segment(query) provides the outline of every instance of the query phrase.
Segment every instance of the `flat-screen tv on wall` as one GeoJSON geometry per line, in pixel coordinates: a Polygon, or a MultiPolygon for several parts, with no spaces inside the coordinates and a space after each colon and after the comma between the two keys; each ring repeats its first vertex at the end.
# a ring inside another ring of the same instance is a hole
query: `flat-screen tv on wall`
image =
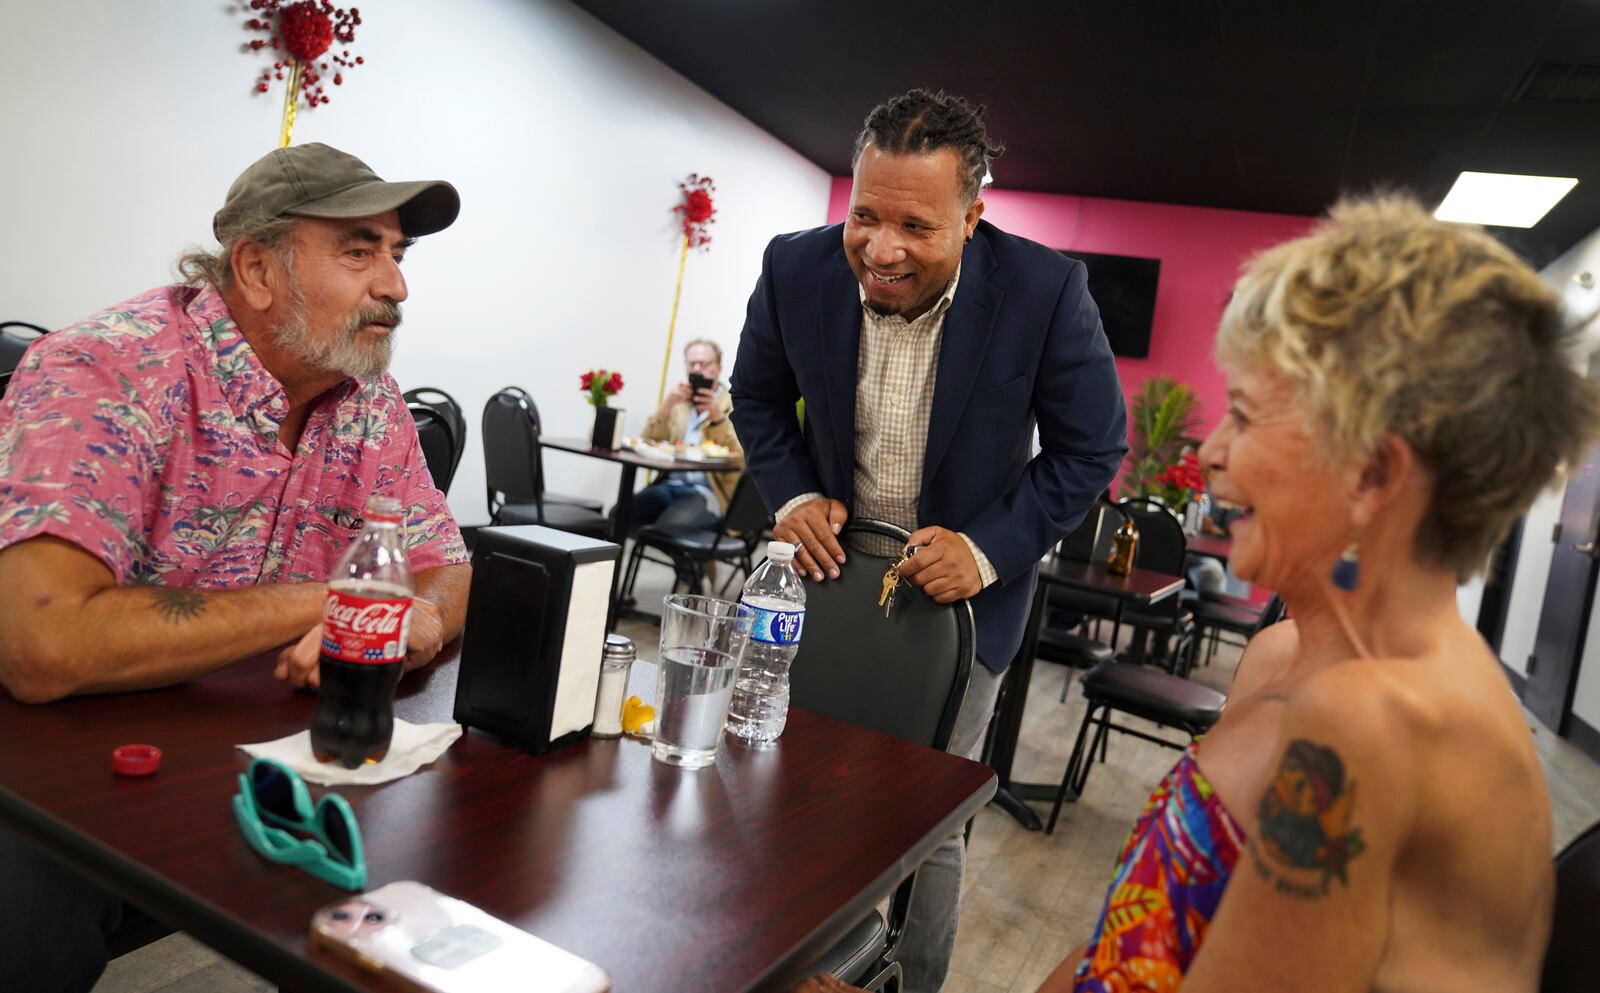
{"type": "Polygon", "coordinates": [[[1114,354],[1134,358],[1148,358],[1156,293],[1161,260],[1128,256],[1061,250],[1064,255],[1084,262],[1087,267],[1088,290],[1098,306],[1103,324],[1114,354]]]}

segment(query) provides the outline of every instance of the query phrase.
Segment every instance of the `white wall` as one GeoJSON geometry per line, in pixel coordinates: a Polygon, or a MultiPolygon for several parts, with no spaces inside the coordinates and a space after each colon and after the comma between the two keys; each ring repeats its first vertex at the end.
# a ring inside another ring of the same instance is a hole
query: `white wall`
{"type": "Polygon", "coordinates": [[[1520,675],[1526,675],[1527,660],[1534,650],[1549,569],[1554,547],[1549,538],[1560,512],[1565,489],[1554,489],[1541,494],[1527,513],[1503,630],[1500,657],[1507,666],[1520,675]]]}
{"type": "MultiPolygon", "coordinates": [[[[1549,537],[1559,518],[1565,490],[1555,490],[1542,495],[1528,513],[1512,589],[1501,653],[1502,660],[1519,674],[1526,674],[1526,662],[1534,647],[1553,549],[1549,537]]],[[[1585,238],[1541,271],[1541,276],[1561,293],[1573,320],[1582,320],[1600,311],[1600,230],[1585,238]],[[1586,272],[1595,278],[1589,287],[1582,286],[1577,277],[1586,272]]],[[[1600,727],[1600,612],[1591,608],[1591,625],[1580,664],[1580,674],[1573,711],[1591,726],[1600,727]]],[[[1588,324],[1587,351],[1592,352],[1600,345],[1600,320],[1588,324]]]]}
{"type": "MultiPolygon", "coordinates": [[[[520,384],[535,394],[549,434],[585,434],[591,415],[576,387],[578,374],[593,365],[620,369],[628,383],[620,399],[635,433],[655,399],[678,260],[677,182],[693,171],[716,178],[718,213],[710,252],[689,258],[676,340],[707,334],[732,352],[766,241],[774,234],[824,223],[831,179],[821,170],[565,0],[388,0],[365,9],[353,52],[366,58],[324,106],[300,112],[295,141],[324,141],[359,155],[386,179],[446,178],[462,191],[463,214],[450,230],[423,240],[406,259],[411,295],[393,371],[403,386],[443,386],[462,402],[472,426],[467,454],[452,487],[452,507],[464,524],[486,521],[478,417],[489,394],[505,384],[520,384]]],[[[251,91],[267,57],[242,51],[245,15],[227,3],[165,3],[154,0],[56,0],[0,4],[0,61],[11,84],[0,95],[8,151],[0,159],[0,315],[56,327],[171,279],[171,261],[187,244],[210,243],[210,221],[235,175],[276,144],[282,90],[251,91]]],[[[608,499],[615,495],[616,470],[595,460],[555,453],[545,458],[551,488],[608,499]]]]}

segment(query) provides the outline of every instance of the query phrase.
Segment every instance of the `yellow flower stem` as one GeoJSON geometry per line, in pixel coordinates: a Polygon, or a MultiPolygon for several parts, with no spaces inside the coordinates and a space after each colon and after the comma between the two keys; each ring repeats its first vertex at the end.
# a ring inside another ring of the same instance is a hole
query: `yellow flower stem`
{"type": "Polygon", "coordinates": [[[288,59],[289,73],[287,77],[286,90],[279,147],[288,147],[291,143],[293,126],[295,122],[302,77],[302,64],[291,55],[288,59]]]}
{"type": "Polygon", "coordinates": [[[658,409],[664,398],[664,394],[673,346],[676,319],[678,312],[687,256],[690,245],[689,235],[685,234],[683,241],[671,315],[662,372],[657,401],[658,409]]]}

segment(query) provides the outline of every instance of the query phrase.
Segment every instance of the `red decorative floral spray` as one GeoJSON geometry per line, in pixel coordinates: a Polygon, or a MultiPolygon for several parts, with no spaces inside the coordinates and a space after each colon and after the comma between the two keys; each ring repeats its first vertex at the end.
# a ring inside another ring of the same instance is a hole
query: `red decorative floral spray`
{"type": "Polygon", "coordinates": [[[710,177],[692,173],[687,179],[679,183],[681,201],[671,209],[680,216],[683,235],[679,266],[660,385],[658,389],[658,404],[663,400],[667,376],[672,354],[674,333],[687,256],[691,247],[707,250],[711,239],[708,226],[714,222],[716,212],[712,194],[716,191],[714,182],[710,177]]]}
{"type": "Polygon", "coordinates": [[[330,102],[324,80],[342,86],[343,73],[365,63],[362,56],[353,56],[346,46],[354,43],[356,27],[363,22],[358,8],[340,9],[327,0],[249,0],[248,9],[251,15],[245,23],[246,30],[260,34],[247,44],[252,51],[270,50],[284,57],[262,72],[254,88],[259,92],[268,92],[273,80],[287,80],[280,148],[290,144],[297,106],[302,99],[309,108],[330,102]],[[341,50],[333,52],[335,42],[341,50]]]}

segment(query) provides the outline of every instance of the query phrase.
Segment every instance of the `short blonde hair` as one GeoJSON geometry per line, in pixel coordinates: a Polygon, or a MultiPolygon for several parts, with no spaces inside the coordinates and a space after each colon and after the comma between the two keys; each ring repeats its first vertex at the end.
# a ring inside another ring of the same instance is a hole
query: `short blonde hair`
{"type": "Polygon", "coordinates": [[[1440,222],[1408,196],[1383,195],[1343,201],[1308,235],[1263,252],[1248,262],[1218,327],[1217,354],[1220,362],[1271,369],[1294,384],[1314,435],[1325,440],[1323,455],[1358,458],[1373,452],[1390,430],[1410,444],[1435,481],[1430,509],[1417,534],[1416,555],[1427,564],[1450,569],[1463,580],[1479,572],[1513,521],[1567,464],[1577,463],[1600,428],[1600,391],[1575,369],[1578,328],[1565,328],[1560,298],[1528,265],[1479,228],[1440,222]]]}

